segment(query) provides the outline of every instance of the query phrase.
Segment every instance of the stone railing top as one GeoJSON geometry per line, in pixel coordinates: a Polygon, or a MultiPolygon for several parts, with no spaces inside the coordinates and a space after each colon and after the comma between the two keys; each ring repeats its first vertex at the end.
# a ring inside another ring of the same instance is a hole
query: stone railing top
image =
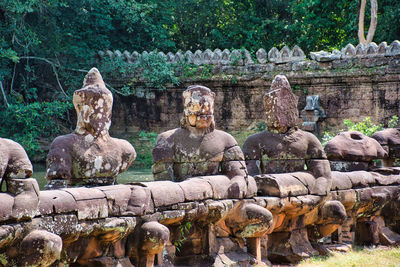
{"type": "MultiPolygon", "coordinates": [[[[108,50],[104,51],[99,51],[97,55],[100,59],[111,58],[119,58],[130,63],[134,63],[141,57],[156,53],[170,63],[186,62],[190,64],[198,65],[238,65],[236,66],[271,63],[278,64],[293,62],[298,62],[306,60],[306,55],[299,46],[296,45],[292,48],[285,46],[280,50],[274,47],[267,52],[264,48],[260,48],[255,55],[255,62],[247,49],[233,50],[231,51],[227,49],[222,50],[217,48],[213,51],[209,49],[202,51],[197,49],[194,53],[189,50],[185,52],[179,51],[175,53],[151,52],[143,51],[142,53],[125,51],[121,52],[118,50],[112,51],[108,50]]],[[[315,61],[320,62],[328,62],[343,59],[357,58],[386,57],[400,55],[400,41],[396,40],[389,45],[384,41],[378,45],[373,42],[367,45],[359,44],[356,47],[352,44],[348,44],[340,51],[335,49],[331,52],[322,51],[310,53],[310,58],[315,61]]]]}

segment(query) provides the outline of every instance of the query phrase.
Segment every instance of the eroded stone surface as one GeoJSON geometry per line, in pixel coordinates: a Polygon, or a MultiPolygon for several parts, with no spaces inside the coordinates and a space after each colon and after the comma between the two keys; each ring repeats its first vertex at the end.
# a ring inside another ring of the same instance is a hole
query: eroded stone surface
{"type": "Polygon", "coordinates": [[[52,144],[47,159],[47,167],[46,178],[49,182],[48,188],[51,188],[57,185],[57,180],[66,180],[68,185],[81,184],[90,184],[95,185],[114,184],[118,174],[126,170],[133,162],[136,156],[135,150],[127,141],[110,137],[108,132],[111,122],[111,114],[113,99],[111,92],[105,86],[99,71],[95,68],[89,71],[84,80],[83,88],[75,91],[73,100],[77,115],[77,125],[74,133],[57,137],[52,144]]]}
{"type": "Polygon", "coordinates": [[[9,139],[0,138],[0,178],[4,179],[21,178],[27,178],[31,177],[33,172],[32,165],[25,151],[22,146],[15,142],[9,139]]]}
{"type": "Polygon", "coordinates": [[[375,159],[379,159],[387,157],[387,152],[383,149],[377,141],[359,132],[353,131],[349,132],[343,132],[338,135],[329,141],[328,142],[325,147],[325,151],[330,161],[331,160],[339,160],[354,161],[369,162],[375,159]]]}

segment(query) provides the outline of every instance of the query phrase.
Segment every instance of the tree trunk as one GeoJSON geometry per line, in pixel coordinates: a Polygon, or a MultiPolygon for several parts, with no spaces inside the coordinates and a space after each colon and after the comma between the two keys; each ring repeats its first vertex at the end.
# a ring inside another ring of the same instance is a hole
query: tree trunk
{"type": "Polygon", "coordinates": [[[377,0],[370,0],[371,6],[371,19],[369,28],[367,36],[367,39],[365,39],[364,32],[364,22],[365,12],[366,0],[361,0],[360,12],[359,19],[359,23],[358,34],[359,42],[365,45],[366,45],[372,42],[376,30],[377,24],[377,8],[378,10],[377,0]]]}

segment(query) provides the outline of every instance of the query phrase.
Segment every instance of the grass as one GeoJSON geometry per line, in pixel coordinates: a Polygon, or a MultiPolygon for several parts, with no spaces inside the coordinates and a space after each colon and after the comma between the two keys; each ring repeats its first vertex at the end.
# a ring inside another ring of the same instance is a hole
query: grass
{"type": "Polygon", "coordinates": [[[321,257],[319,256],[310,258],[301,262],[297,267],[316,267],[320,266],[329,267],[343,267],[341,266],[350,267],[368,267],[372,266],[381,267],[400,267],[400,247],[396,248],[376,248],[372,249],[366,248],[357,248],[350,252],[346,253],[334,252],[331,256],[325,257],[321,257]]]}

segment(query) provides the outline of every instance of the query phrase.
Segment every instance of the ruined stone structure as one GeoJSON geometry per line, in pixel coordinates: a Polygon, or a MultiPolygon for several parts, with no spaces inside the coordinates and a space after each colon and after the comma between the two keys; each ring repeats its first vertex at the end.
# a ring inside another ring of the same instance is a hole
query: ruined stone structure
{"type": "Polygon", "coordinates": [[[276,76],[269,91],[264,96],[268,129],[248,138],[244,147],[245,156],[229,134],[215,129],[214,115],[215,93],[203,86],[189,87],[183,94],[183,112],[181,127],[161,133],[154,148],[154,177],[160,181],[114,185],[93,186],[103,184],[95,178],[116,177],[103,164],[121,167],[134,159],[134,151],[132,147],[109,137],[107,129],[110,121],[111,95],[105,88],[97,69],[92,69],[86,77],[83,89],[76,91],[74,101],[78,114],[77,130],[73,134],[56,138],[49,154],[51,172],[66,174],[53,178],[63,181],[67,188],[40,191],[35,179],[31,178],[32,167],[22,147],[11,140],[0,139],[0,160],[1,174],[7,185],[6,192],[0,192],[0,266],[150,266],[164,264],[168,266],[244,266],[274,262],[295,262],[302,258],[328,252],[318,240],[336,231],[336,241],[351,237],[350,231],[354,232],[356,243],[362,245],[400,245],[400,169],[391,165],[398,159],[398,129],[387,129],[368,138],[357,132],[344,133],[331,140],[324,151],[316,136],[299,129],[297,101],[285,76],[276,76]],[[74,178],[82,179],[89,187],[70,187],[74,178]],[[88,171],[89,176],[75,176],[75,166],[84,173],[88,171]],[[128,148],[130,157],[122,157],[122,148],[128,148]],[[375,162],[384,159],[383,168],[375,162]],[[105,161],[97,168],[100,156],[105,161]],[[110,143],[114,151],[108,150],[110,143]]]}
{"type": "Polygon", "coordinates": [[[67,185],[82,184],[98,185],[107,184],[114,184],[118,174],[126,170],[132,164],[136,157],[136,153],[133,147],[127,141],[110,137],[108,131],[111,124],[111,115],[113,100],[112,94],[105,86],[98,69],[94,68],[89,71],[84,80],[83,84],[83,88],[74,92],[73,101],[77,114],[77,125],[75,131],[70,134],[57,137],[52,143],[47,159],[47,168],[46,179],[49,181],[48,188],[59,188],[67,185]]]}
{"type": "Polygon", "coordinates": [[[264,98],[267,130],[248,137],[243,146],[244,152],[249,173],[255,177],[258,189],[258,196],[288,198],[285,209],[271,209],[275,224],[272,233],[268,235],[268,255],[270,259],[295,262],[305,256],[310,256],[318,254],[310,242],[308,238],[319,237],[311,241],[316,244],[318,239],[331,233],[342,223],[346,216],[344,207],[340,202],[327,200],[331,185],[331,172],[327,158],[321,144],[315,136],[310,133],[298,129],[298,119],[297,98],[293,93],[286,77],[278,74],[273,80],[270,91],[265,93],[264,98]]]}
{"type": "MultiPolygon", "coordinates": [[[[248,52],[231,52],[227,50],[204,51],[167,53],[169,62],[176,62],[175,58],[193,60],[193,56],[197,53],[197,63],[213,65],[209,78],[194,77],[180,82],[180,86],[171,86],[165,91],[156,90],[147,87],[136,79],[135,87],[136,93],[131,96],[115,96],[116,106],[113,113],[113,124],[111,131],[117,133],[127,133],[145,129],[160,132],[173,128],[178,124],[183,110],[181,95],[187,86],[194,84],[201,84],[210,88],[216,93],[215,105],[220,107],[214,114],[216,123],[223,130],[242,130],[256,121],[261,122],[264,118],[258,107],[263,105],[261,96],[271,85],[272,80],[277,73],[284,74],[290,81],[295,94],[299,97],[299,112],[306,106],[306,97],[310,95],[319,95],[319,104],[325,111],[326,117],[319,122],[320,134],[327,130],[340,130],[344,128],[343,119],[349,119],[356,122],[368,116],[376,123],[386,123],[391,117],[399,112],[400,80],[400,41],[395,41],[389,45],[384,42],[380,44],[371,43],[367,47],[360,45],[354,46],[350,44],[340,51],[311,53],[311,57],[305,58],[299,48],[293,49],[285,47],[280,50],[272,48],[268,53],[263,49],[258,50],[256,58],[248,59],[248,52]],[[273,60],[280,57],[285,60],[273,60]],[[234,56],[239,53],[240,57],[234,56]]],[[[132,62],[143,54],[126,52],[122,53],[108,51],[102,57],[120,57],[132,62]]],[[[122,77],[110,82],[114,88],[119,88],[131,82],[131,77],[122,77]]]]}

